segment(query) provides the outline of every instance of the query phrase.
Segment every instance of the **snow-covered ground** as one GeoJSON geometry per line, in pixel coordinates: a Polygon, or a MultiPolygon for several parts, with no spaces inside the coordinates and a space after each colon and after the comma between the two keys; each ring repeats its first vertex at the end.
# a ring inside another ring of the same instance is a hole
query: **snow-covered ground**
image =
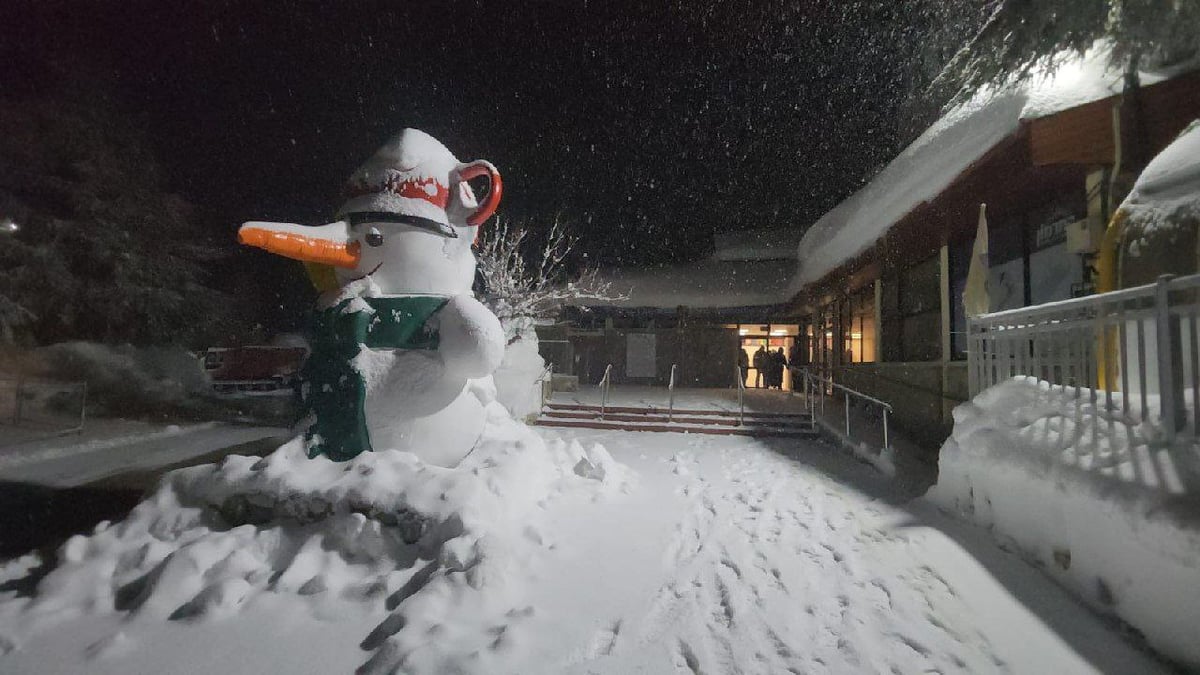
{"type": "MultiPolygon", "coordinates": [[[[902,504],[881,474],[823,443],[615,431],[533,430],[503,421],[493,409],[485,443],[457,471],[432,467],[403,452],[368,453],[346,464],[303,459],[289,446],[267,460],[245,459],[180,471],[127,521],[69,541],[61,550],[62,565],[43,580],[31,601],[6,590],[0,614],[0,671],[7,673],[96,673],[425,672],[530,673],[1169,672],[1161,663],[1020,559],[996,548],[984,531],[947,518],[921,501],[902,504]],[[405,523],[394,519],[401,503],[428,515],[420,541],[405,523]]],[[[0,569],[0,582],[19,578],[37,562],[29,557],[0,569]]]]}

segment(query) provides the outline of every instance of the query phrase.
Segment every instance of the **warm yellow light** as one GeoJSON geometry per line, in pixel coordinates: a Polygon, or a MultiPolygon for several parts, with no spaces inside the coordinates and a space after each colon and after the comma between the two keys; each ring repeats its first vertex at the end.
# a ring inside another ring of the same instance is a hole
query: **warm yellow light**
{"type": "Polygon", "coordinates": [[[862,338],[862,333],[860,332],[853,332],[850,337],[854,340],[861,340],[862,338]]]}
{"type": "Polygon", "coordinates": [[[739,335],[743,336],[748,334],[748,329],[744,328],[740,328],[738,331],[739,335]]]}
{"type": "Polygon", "coordinates": [[[779,336],[786,335],[787,333],[786,329],[775,329],[769,333],[774,336],[779,336]]]}

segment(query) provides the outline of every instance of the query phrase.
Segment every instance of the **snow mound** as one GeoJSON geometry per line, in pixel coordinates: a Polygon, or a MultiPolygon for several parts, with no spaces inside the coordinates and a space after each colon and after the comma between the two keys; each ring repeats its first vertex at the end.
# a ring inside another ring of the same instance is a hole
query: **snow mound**
{"type": "Polygon", "coordinates": [[[1152,160],[1141,174],[1120,209],[1127,214],[1127,236],[1130,255],[1137,258],[1144,251],[1152,256],[1164,250],[1186,248],[1190,242],[1184,235],[1194,233],[1200,221],[1200,120],[1192,122],[1178,137],[1152,160]]]}
{"type": "Polygon", "coordinates": [[[954,431],[941,450],[938,482],[926,497],[944,508],[990,529],[999,540],[1024,554],[1100,611],[1116,615],[1143,633],[1150,644],[1172,658],[1194,667],[1200,666],[1200,643],[1196,639],[1196,626],[1200,624],[1200,447],[1193,443],[1168,444],[1153,421],[1132,425],[1117,411],[1105,411],[1103,395],[1095,404],[1067,389],[1022,376],[994,386],[954,410],[954,431]]]}
{"type": "MultiPolygon", "coordinates": [[[[10,652],[32,635],[62,621],[82,615],[125,615],[120,632],[96,643],[81,658],[116,658],[138,650],[140,628],[147,623],[237,621],[254,602],[288,598],[302,609],[332,620],[375,610],[378,621],[360,642],[343,648],[367,658],[359,672],[495,672],[506,651],[520,649],[518,624],[537,609],[521,603],[529,576],[522,573],[524,562],[545,544],[538,535],[535,515],[553,495],[575,491],[599,500],[629,490],[634,475],[599,446],[585,450],[578,442],[546,441],[494,403],[488,406],[485,434],[473,453],[453,470],[425,463],[413,454],[399,451],[367,452],[346,463],[305,458],[301,439],[294,439],[266,458],[231,456],[219,463],[174,471],[121,523],[99,525],[92,535],[71,537],[58,551],[57,566],[39,581],[31,597],[0,600],[0,645],[10,652]]],[[[20,578],[33,566],[28,556],[0,567],[0,580],[20,578]]]]}

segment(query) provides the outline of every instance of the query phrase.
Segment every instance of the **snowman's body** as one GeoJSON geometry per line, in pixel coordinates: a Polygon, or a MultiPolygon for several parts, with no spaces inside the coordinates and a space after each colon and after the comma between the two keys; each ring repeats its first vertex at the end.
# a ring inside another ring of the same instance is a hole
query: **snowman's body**
{"type": "MultiPolygon", "coordinates": [[[[414,452],[425,461],[451,467],[470,451],[482,432],[485,406],[491,399],[491,375],[503,354],[503,334],[495,315],[468,294],[449,297],[427,318],[425,336],[434,336],[436,344],[397,348],[373,346],[369,339],[348,362],[351,387],[360,386],[353,376],[360,376],[363,389],[361,412],[349,409],[336,412],[340,424],[333,425],[340,438],[333,439],[320,419],[322,410],[309,408],[315,418],[307,434],[310,452],[326,454],[337,460],[350,457],[362,450],[359,430],[346,425],[360,413],[371,450],[396,449],[414,452]]],[[[366,292],[366,297],[345,298],[345,293],[338,294],[338,303],[325,311],[360,313],[359,321],[371,322],[380,312],[392,311],[390,301],[405,299],[443,301],[441,296],[414,296],[374,295],[378,288],[372,284],[355,284],[346,290],[366,292]]],[[[305,399],[313,400],[311,390],[305,399]]]]}
{"type": "Polygon", "coordinates": [[[338,287],[325,293],[317,305],[312,354],[303,374],[303,399],[310,423],[305,435],[311,455],[325,454],[336,460],[349,459],[364,450],[409,450],[430,463],[451,467],[470,451],[483,431],[485,406],[495,394],[490,377],[504,356],[504,333],[496,316],[471,295],[476,266],[471,244],[478,225],[499,199],[499,175],[485,162],[462,165],[436,140],[410,128],[389,142],[351,177],[349,198],[339,211],[340,221],[318,228],[249,222],[242,228],[242,241],[303,260],[335,264],[338,287]],[[493,184],[488,206],[480,208],[466,182],[466,169],[482,165],[491,171],[493,184]]]}

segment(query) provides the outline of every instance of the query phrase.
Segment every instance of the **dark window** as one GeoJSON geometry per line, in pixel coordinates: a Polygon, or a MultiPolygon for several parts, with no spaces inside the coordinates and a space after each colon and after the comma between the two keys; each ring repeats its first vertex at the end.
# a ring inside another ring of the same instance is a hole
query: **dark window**
{"type": "Polygon", "coordinates": [[[899,273],[899,307],[898,316],[900,361],[929,361],[941,358],[941,316],[940,261],[938,256],[934,256],[903,270],[899,273]]]}

